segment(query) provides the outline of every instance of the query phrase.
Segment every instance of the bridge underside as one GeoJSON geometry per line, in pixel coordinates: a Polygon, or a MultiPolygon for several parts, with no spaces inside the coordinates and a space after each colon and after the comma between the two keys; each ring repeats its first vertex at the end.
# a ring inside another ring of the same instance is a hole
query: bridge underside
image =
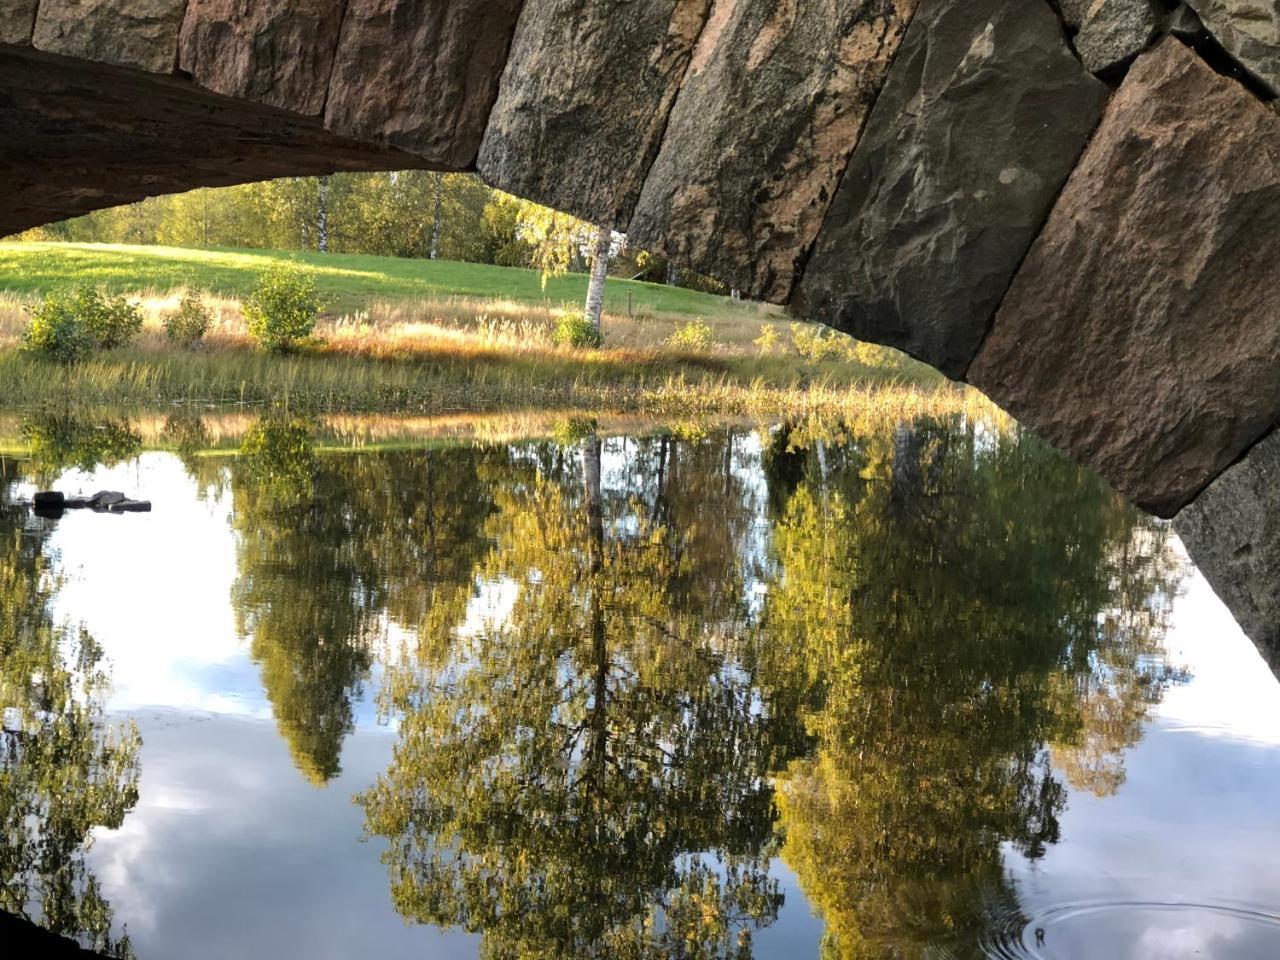
{"type": "Polygon", "coordinates": [[[492,185],[627,232],[634,241],[761,298],[786,304],[864,339],[896,346],[981,390],[1152,513],[1174,518],[1194,558],[1264,652],[1280,653],[1280,285],[1280,114],[1280,0],[656,0],[612,5],[592,0],[261,0],[0,0],[0,234],[161,193],[289,175],[408,167],[478,171],[492,185]]]}

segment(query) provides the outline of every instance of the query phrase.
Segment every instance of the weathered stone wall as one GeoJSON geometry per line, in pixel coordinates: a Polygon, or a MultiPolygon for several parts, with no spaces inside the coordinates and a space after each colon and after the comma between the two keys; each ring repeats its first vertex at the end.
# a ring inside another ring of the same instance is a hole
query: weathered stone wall
{"type": "Polygon", "coordinates": [[[1190,7],[1194,9],[1208,30],[1227,52],[1274,95],[1280,94],[1280,3],[1275,0],[1186,0],[1190,7]]]}
{"type": "Polygon", "coordinates": [[[785,302],[798,275],[799,264],[815,238],[828,205],[916,7],[917,0],[799,0],[772,4],[743,0],[718,0],[696,49],[654,165],[648,176],[628,232],[633,242],[728,282],[752,296],[785,302]]]}
{"type": "Polygon", "coordinates": [[[179,66],[203,87],[221,94],[273,106],[304,115],[318,115],[323,112],[346,0],[189,0],[181,32],[179,66]]]}
{"type": "Polygon", "coordinates": [[[30,43],[34,28],[38,0],[0,0],[0,44],[25,45],[30,43]]]}
{"type": "Polygon", "coordinates": [[[898,347],[956,378],[963,377],[1012,278],[1100,116],[1108,89],[1086,72],[1068,50],[1058,20],[1047,5],[1023,0],[924,0],[820,234],[797,297],[798,310],[857,336],[898,347]]]}
{"type": "Polygon", "coordinates": [[[1255,447],[1242,462],[1231,467],[1191,505],[1180,513],[1174,524],[1190,555],[1220,598],[1226,603],[1244,631],[1255,642],[1274,670],[1280,674],[1280,434],[1275,433],[1255,447]]]}
{"type": "Polygon", "coordinates": [[[424,165],[416,156],[337,138],[314,122],[280,110],[215,96],[180,81],[78,60],[74,71],[65,60],[28,49],[0,48],[0,234],[164,193],[294,175],[315,175],[341,170],[398,169],[424,165]]]}
{"type": "Polygon", "coordinates": [[[62,55],[130,67],[154,73],[166,74],[174,72],[177,38],[187,0],[40,0],[34,27],[33,44],[37,49],[62,55]]]}
{"type": "Polygon", "coordinates": [[[592,221],[622,227],[629,221],[649,169],[658,150],[669,113],[706,20],[711,0],[651,0],[623,3],[594,0],[526,0],[498,95],[477,164],[488,183],[592,221]]]}
{"type": "Polygon", "coordinates": [[[325,125],[338,134],[403,149],[450,169],[473,169],[495,97],[521,6],[521,0],[493,0],[473,4],[444,0],[350,0],[329,86],[325,125]]]}
{"type": "Polygon", "coordinates": [[[1218,75],[1178,41],[1170,38],[1135,63],[1006,296],[992,329],[967,378],[1060,448],[1098,471],[1143,508],[1171,517],[1280,418],[1280,285],[1275,282],[1280,250],[1280,117],[1236,82],[1218,75]]]}

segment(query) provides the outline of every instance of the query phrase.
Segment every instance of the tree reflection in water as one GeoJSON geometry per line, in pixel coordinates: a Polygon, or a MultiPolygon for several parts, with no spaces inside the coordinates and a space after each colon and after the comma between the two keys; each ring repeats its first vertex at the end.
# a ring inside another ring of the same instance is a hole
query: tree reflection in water
{"type": "MultiPolygon", "coordinates": [[[[394,905],[408,920],[479,931],[488,957],[745,957],[783,905],[773,861],[788,864],[825,926],[828,957],[913,957],[941,944],[964,956],[1019,916],[1018,892],[1004,870],[1007,847],[1035,859],[1057,840],[1067,785],[1105,795],[1124,782],[1123,756],[1176,673],[1160,657],[1169,609],[1182,575],[1163,525],[1136,514],[1099,483],[1033,440],[970,422],[916,422],[893,429],[808,428],[601,440],[588,424],[568,424],[557,442],[332,456],[316,452],[308,423],[281,419],[253,425],[230,466],[198,455],[199,423],[170,424],[198,486],[231,492],[238,572],[231,601],[297,768],[317,786],[336,777],[358,694],[382,658],[381,711],[399,726],[391,767],[360,798],[369,834],[384,838],[394,905]]],[[[137,734],[102,722],[103,675],[93,638],[53,623],[43,534],[9,510],[0,525],[0,683],[5,731],[0,763],[0,906],[124,955],[83,852],[93,826],[118,826],[137,800],[137,734]]],[[[59,423],[41,433],[48,470],[80,461],[83,434],[59,423]]]]}
{"type": "Polygon", "coordinates": [[[315,785],[323,785],[339,773],[341,744],[352,728],[352,700],[359,695],[387,620],[415,626],[442,597],[453,598],[456,583],[469,581],[473,563],[483,548],[476,535],[478,524],[490,508],[486,493],[475,477],[478,458],[468,450],[317,457],[306,422],[268,419],[248,430],[231,473],[239,574],[231,596],[240,633],[250,639],[251,656],[262,665],[263,681],[280,730],[300,771],[315,785]]]}
{"type": "Polygon", "coordinates": [[[747,956],[753,929],[772,921],[781,903],[768,863],[779,849],[826,923],[829,956],[912,956],[939,941],[976,943],[1018,908],[1000,858],[1004,842],[1035,858],[1056,841],[1065,792],[1050,755],[1078,786],[1105,793],[1123,779],[1121,756],[1173,674],[1159,659],[1169,606],[1182,574],[1161,526],[1126,507],[1102,485],[1034,441],[965,424],[919,423],[884,432],[819,437],[786,430],[767,437],[761,489],[741,437],[614,442],[609,483],[603,483],[600,440],[587,435],[572,456],[552,446],[515,453],[486,472],[496,508],[483,530],[491,545],[474,581],[508,602],[495,618],[476,616],[470,581],[423,623],[416,645],[388,675],[382,706],[401,722],[393,765],[362,798],[369,832],[386,838],[394,903],[411,920],[482,931],[488,956],[747,956]],[[753,539],[764,511],[772,514],[771,544],[762,551],[753,539]]]}
{"type": "Polygon", "coordinates": [[[100,649],[88,632],[55,622],[49,608],[58,583],[50,570],[44,527],[26,522],[25,512],[7,501],[15,477],[12,462],[0,463],[0,910],[29,919],[112,957],[133,956],[127,932],[116,938],[112,930],[112,912],[84,858],[94,827],[118,828],[137,801],[139,736],[131,724],[113,728],[102,716],[108,678],[102,667],[100,649]]]}

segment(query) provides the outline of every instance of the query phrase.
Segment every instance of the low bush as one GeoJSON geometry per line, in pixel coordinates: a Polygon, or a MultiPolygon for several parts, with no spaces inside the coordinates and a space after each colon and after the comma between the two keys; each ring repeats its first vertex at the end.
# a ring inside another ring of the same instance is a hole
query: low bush
{"type": "Polygon", "coordinates": [[[601,332],[586,318],[583,312],[570,312],[562,315],[557,322],[552,338],[554,343],[575,348],[598,348],[602,342],[601,332]]]}
{"type": "Polygon", "coordinates": [[[47,295],[39,306],[33,309],[30,323],[23,336],[23,349],[63,363],[74,363],[84,359],[93,351],[95,343],[86,326],[76,315],[73,302],[69,296],[47,295]]]}
{"type": "Polygon", "coordinates": [[[793,342],[797,352],[804,360],[814,363],[830,359],[843,359],[853,342],[848,336],[818,324],[809,325],[792,322],[791,327],[793,342]]]}
{"type": "Polygon", "coordinates": [[[141,313],[137,306],[129,303],[125,296],[105,297],[94,288],[82,288],[76,293],[78,315],[86,324],[98,348],[111,349],[127,345],[141,331],[143,322],[141,313]]]}
{"type": "Polygon", "coordinates": [[[212,314],[205,305],[199,291],[188,290],[182,297],[177,309],[166,314],[163,320],[163,326],[166,334],[170,341],[182,346],[190,347],[200,342],[207,333],[212,322],[212,314]]]}
{"type": "Polygon", "coordinates": [[[667,345],[676,349],[692,352],[707,352],[712,345],[712,331],[709,325],[699,318],[688,322],[680,327],[667,338],[667,345]]]}
{"type": "Polygon", "coordinates": [[[125,345],[135,337],[142,327],[141,312],[123,296],[105,297],[95,288],[83,287],[71,293],[49,293],[32,312],[31,321],[23,337],[25,349],[65,363],[73,363],[84,359],[95,349],[110,349],[125,345]]]}
{"type": "Polygon", "coordinates": [[[275,353],[286,353],[295,350],[312,335],[322,306],[313,274],[294,264],[282,263],[268,267],[260,276],[254,289],[244,304],[244,313],[249,332],[260,345],[275,353]]]}
{"type": "Polygon", "coordinates": [[[771,323],[763,325],[760,335],[752,342],[762,354],[771,355],[777,348],[780,339],[776,325],[771,323]]]}

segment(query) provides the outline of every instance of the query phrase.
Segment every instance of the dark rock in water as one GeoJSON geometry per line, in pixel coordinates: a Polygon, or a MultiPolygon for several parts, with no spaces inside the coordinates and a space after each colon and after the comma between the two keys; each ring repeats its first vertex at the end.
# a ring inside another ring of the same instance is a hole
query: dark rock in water
{"type": "Polygon", "coordinates": [[[66,498],[64,494],[60,492],[39,492],[34,495],[33,500],[33,508],[38,511],[60,510],[65,508],[66,498]]]}
{"type": "Polygon", "coordinates": [[[149,501],[124,500],[111,504],[105,508],[107,512],[116,513],[134,513],[151,512],[152,506],[149,501]]]}
{"type": "Polygon", "coordinates": [[[1228,469],[1176,518],[1174,525],[1193,561],[1271,666],[1280,674],[1280,535],[1280,433],[1274,433],[1251,450],[1244,460],[1228,469]]]}
{"type": "Polygon", "coordinates": [[[796,311],[862,338],[900,348],[955,378],[963,377],[1018,266],[1037,234],[1102,112],[1109,90],[1083,68],[1065,44],[1061,23],[1047,4],[1005,0],[933,0],[922,5],[909,29],[819,236],[796,297],[796,311]]]}
{"type": "Polygon", "coordinates": [[[90,509],[96,512],[122,513],[127,512],[151,512],[152,506],[149,501],[132,500],[122,493],[113,491],[100,491],[90,497],[69,497],[59,492],[38,492],[33,499],[33,507],[36,514],[43,517],[52,518],[60,517],[66,510],[90,509]]]}
{"type": "Polygon", "coordinates": [[[117,504],[124,502],[128,499],[123,493],[111,491],[99,491],[92,496],[88,501],[88,507],[95,509],[105,509],[117,504]]]}
{"type": "Polygon", "coordinates": [[[1237,82],[1219,75],[1176,39],[1168,38],[1134,64],[1007,295],[967,379],[997,403],[1078,461],[1098,471],[1139,505],[1161,516],[1172,517],[1280,419],[1280,284],[1275,283],[1280,248],[1280,117],[1237,82]]]}

